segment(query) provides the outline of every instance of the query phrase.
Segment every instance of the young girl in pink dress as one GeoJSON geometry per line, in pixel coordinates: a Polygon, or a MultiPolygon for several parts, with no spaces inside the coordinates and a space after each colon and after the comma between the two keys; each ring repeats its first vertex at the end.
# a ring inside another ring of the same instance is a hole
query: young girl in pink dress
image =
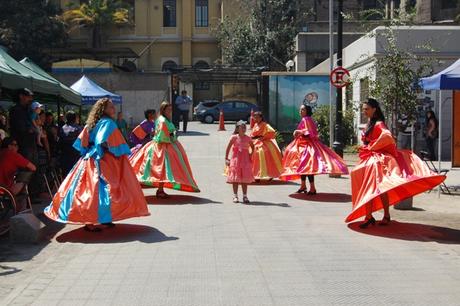
{"type": "Polygon", "coordinates": [[[248,204],[249,200],[247,196],[247,185],[255,181],[252,170],[252,154],[254,151],[254,146],[251,138],[245,134],[246,132],[246,123],[243,121],[238,121],[236,125],[235,131],[231,138],[226,150],[225,160],[228,167],[227,183],[233,184],[234,199],[233,200],[234,204],[239,202],[238,195],[238,185],[241,184],[243,195],[243,203],[248,204]],[[232,156],[230,160],[228,158],[231,149],[232,151],[232,156]]]}

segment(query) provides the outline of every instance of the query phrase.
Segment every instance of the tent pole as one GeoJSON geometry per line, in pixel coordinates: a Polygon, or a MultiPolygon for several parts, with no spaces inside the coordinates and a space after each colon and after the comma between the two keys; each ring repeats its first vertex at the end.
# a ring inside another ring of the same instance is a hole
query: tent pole
{"type": "MultiPolygon", "coordinates": [[[[438,128],[438,171],[441,171],[442,149],[442,91],[440,88],[438,96],[438,113],[438,123],[439,121],[438,128]]],[[[439,185],[438,190],[438,198],[440,197],[441,191],[441,185],[439,185]]]]}
{"type": "Polygon", "coordinates": [[[59,122],[59,118],[61,113],[60,109],[61,105],[60,106],[61,102],[60,104],[61,100],[61,98],[59,95],[57,102],[57,122],[59,122]]]}

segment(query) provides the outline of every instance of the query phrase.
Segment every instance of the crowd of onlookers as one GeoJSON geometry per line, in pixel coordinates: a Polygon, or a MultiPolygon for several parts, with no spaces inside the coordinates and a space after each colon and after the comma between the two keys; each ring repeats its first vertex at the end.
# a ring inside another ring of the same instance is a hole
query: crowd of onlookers
{"type": "Polygon", "coordinates": [[[47,195],[48,189],[45,185],[44,176],[51,172],[63,177],[69,172],[79,157],[78,152],[73,149],[73,144],[82,130],[79,120],[79,115],[73,111],[69,111],[65,114],[56,115],[44,109],[44,105],[34,100],[33,92],[27,89],[22,89],[17,92],[14,100],[15,104],[8,110],[0,109],[0,185],[7,188],[15,195],[23,192],[24,182],[19,183],[15,181],[15,176],[20,170],[37,171],[31,178],[33,183],[29,187],[29,193],[42,197],[47,195]]]}

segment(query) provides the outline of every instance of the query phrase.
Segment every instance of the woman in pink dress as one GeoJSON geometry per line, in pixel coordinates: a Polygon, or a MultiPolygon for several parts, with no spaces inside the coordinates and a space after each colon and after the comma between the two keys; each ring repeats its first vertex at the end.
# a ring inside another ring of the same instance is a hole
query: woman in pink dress
{"type": "Polygon", "coordinates": [[[225,160],[228,167],[227,182],[233,185],[234,196],[233,200],[234,204],[239,202],[238,195],[238,185],[241,185],[243,193],[243,203],[247,204],[250,203],[247,194],[248,184],[254,182],[254,178],[252,170],[252,155],[254,151],[254,146],[251,138],[246,135],[246,123],[243,121],[238,121],[236,125],[235,131],[231,138],[226,150],[225,160]],[[231,159],[228,159],[230,151],[232,149],[232,155],[231,159]]]}

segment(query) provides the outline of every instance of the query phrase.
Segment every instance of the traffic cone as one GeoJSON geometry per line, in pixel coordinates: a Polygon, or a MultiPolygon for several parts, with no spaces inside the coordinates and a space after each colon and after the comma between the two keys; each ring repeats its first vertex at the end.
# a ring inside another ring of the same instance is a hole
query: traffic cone
{"type": "Polygon", "coordinates": [[[219,127],[218,131],[226,131],[224,121],[224,115],[223,111],[220,111],[219,120],[219,127]]]}
{"type": "Polygon", "coordinates": [[[251,130],[253,128],[255,124],[254,117],[254,111],[255,110],[251,109],[250,118],[250,126],[251,130]]]}

